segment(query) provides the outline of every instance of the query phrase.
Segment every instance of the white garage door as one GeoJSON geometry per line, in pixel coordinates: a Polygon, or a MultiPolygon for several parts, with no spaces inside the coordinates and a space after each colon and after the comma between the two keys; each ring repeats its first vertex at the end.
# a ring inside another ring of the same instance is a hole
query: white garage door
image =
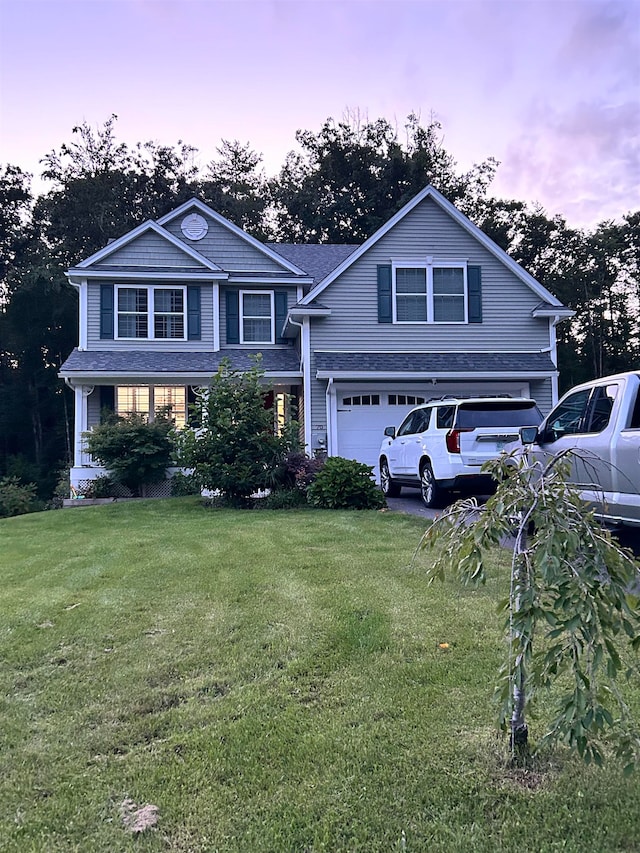
{"type": "Polygon", "coordinates": [[[436,389],[430,385],[412,389],[400,386],[370,387],[336,387],[338,455],[350,459],[355,459],[373,467],[375,476],[378,480],[378,455],[386,425],[398,427],[407,413],[415,406],[431,399],[449,395],[463,394],[467,396],[475,394],[510,394],[514,396],[526,396],[529,392],[520,385],[502,385],[484,383],[466,384],[463,391],[458,386],[438,384],[436,389]]]}

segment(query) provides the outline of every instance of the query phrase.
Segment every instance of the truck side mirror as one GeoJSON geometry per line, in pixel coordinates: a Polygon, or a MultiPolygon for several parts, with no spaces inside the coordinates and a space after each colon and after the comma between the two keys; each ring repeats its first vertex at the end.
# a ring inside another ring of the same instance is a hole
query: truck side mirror
{"type": "Polygon", "coordinates": [[[538,428],[535,426],[530,426],[528,427],[522,427],[520,430],[520,437],[523,444],[531,444],[538,443],[538,428]]]}
{"type": "Polygon", "coordinates": [[[394,426],[389,426],[384,429],[384,435],[394,439],[396,435],[396,430],[394,426]]]}

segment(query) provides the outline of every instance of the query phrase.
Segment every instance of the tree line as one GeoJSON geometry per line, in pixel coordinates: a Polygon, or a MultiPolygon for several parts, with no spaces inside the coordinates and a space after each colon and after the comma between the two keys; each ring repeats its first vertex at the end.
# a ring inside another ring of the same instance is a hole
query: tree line
{"type": "Polygon", "coordinates": [[[295,134],[297,150],[290,152],[276,177],[266,176],[261,157],[250,145],[224,139],[204,168],[196,165],[197,149],[181,141],[172,147],[149,141],[131,146],[117,140],[115,114],[96,130],[85,123],[73,128],[71,141],[42,156],[42,177],[50,189],[34,197],[30,175],[11,163],[0,167],[0,475],[35,483],[42,498],[51,495],[60,472],[72,458],[73,398],[56,374],[78,340],[77,295],[64,276],[65,270],[146,220],[158,218],[195,195],[257,239],[285,242],[361,243],[427,184],[433,185],[576,314],[557,328],[562,388],[639,363],[640,210],[626,214],[620,221],[604,221],[591,231],[570,227],[562,216],[548,214],[541,206],[491,196],[491,184],[499,164],[492,157],[463,172],[442,144],[442,127],[434,120],[425,125],[411,114],[401,129],[382,117],[370,122],[353,113],[340,122],[329,117],[317,132],[302,129],[295,134]]]}

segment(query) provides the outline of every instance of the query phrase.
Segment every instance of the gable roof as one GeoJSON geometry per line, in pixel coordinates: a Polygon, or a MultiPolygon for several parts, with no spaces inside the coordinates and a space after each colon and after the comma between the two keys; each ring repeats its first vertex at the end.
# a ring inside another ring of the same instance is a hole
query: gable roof
{"type": "Polygon", "coordinates": [[[149,220],[117,239],[113,241],[76,265],[75,270],[84,270],[101,261],[147,232],[154,232],[173,246],[181,251],[204,268],[217,272],[223,272],[220,267],[158,225],[154,221],[149,220]]]}
{"type": "Polygon", "coordinates": [[[193,198],[159,219],[157,221],[159,225],[163,226],[189,211],[195,209],[202,214],[207,216],[256,249],[292,273],[299,276],[306,276],[306,272],[279,253],[275,252],[269,245],[261,242],[215,211],[197,198],[193,198]]]}
{"type": "Polygon", "coordinates": [[[324,279],[314,286],[300,303],[307,304],[312,301],[368,250],[425,199],[430,198],[456,222],[517,276],[521,280],[536,293],[541,300],[556,309],[558,314],[569,310],[552,294],[503,250],[487,235],[432,186],[428,185],[352,253],[338,266],[326,275],[324,279]]]}

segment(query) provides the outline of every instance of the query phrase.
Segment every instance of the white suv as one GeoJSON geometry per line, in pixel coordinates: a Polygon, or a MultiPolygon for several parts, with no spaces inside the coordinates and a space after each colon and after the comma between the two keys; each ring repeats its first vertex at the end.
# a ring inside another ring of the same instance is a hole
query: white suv
{"type": "Polygon", "coordinates": [[[433,507],[444,501],[449,490],[463,490],[477,494],[485,494],[494,490],[495,484],[489,475],[479,472],[485,461],[498,457],[506,445],[518,439],[520,427],[539,425],[543,417],[534,400],[523,398],[497,397],[446,397],[415,408],[409,413],[398,429],[387,426],[379,455],[380,482],[383,493],[390,498],[398,496],[403,486],[421,489],[422,498],[426,506],[433,507]]]}

